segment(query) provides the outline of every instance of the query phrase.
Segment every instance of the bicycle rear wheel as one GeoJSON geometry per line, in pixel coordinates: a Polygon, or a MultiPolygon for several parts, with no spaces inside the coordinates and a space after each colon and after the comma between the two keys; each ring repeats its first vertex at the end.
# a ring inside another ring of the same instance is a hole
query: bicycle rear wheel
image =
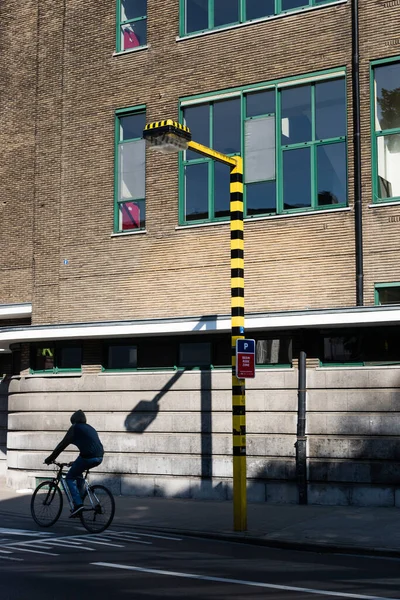
{"type": "Polygon", "coordinates": [[[61,492],[58,486],[52,481],[44,481],[37,486],[32,496],[30,505],[32,517],[37,524],[42,527],[49,527],[57,521],[61,513],[63,505],[63,500],[61,492]]]}
{"type": "Polygon", "coordinates": [[[105,530],[111,523],[113,519],[115,511],[115,503],[113,495],[105,486],[99,485],[94,485],[89,488],[89,494],[86,492],[83,498],[83,503],[84,509],[80,514],[80,518],[83,526],[91,533],[99,533],[105,530]]]}

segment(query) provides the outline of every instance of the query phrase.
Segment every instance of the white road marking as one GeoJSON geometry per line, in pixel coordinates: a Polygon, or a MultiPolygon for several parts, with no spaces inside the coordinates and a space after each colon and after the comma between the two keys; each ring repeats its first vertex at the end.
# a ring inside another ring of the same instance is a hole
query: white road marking
{"type": "MultiPolygon", "coordinates": [[[[46,542],[48,546],[41,546],[40,547],[46,549],[49,545],[50,547],[55,546],[60,546],[65,548],[69,548],[81,550],[95,551],[95,549],[80,545],[73,545],[63,542],[59,541],[52,542],[54,541],[48,541],[50,542],[46,542]]],[[[39,547],[39,546],[35,546],[35,547],[39,547]]]]}
{"type": "Polygon", "coordinates": [[[13,552],[6,550],[0,550],[0,553],[9,554],[13,552]]]}
{"type": "Polygon", "coordinates": [[[117,534],[109,534],[111,535],[107,535],[107,539],[112,539],[116,538],[118,540],[119,538],[119,540],[127,542],[128,541],[132,543],[137,543],[141,544],[152,545],[152,542],[149,542],[133,538],[129,539],[121,535],[117,534]]]}
{"type": "Polygon", "coordinates": [[[53,538],[44,540],[40,540],[38,541],[42,544],[51,544],[55,542],[62,542],[65,544],[67,544],[72,547],[75,547],[79,548],[81,546],[82,542],[73,540],[68,537],[64,538],[62,537],[60,538],[53,538]]]}
{"type": "Polygon", "coordinates": [[[106,539],[114,537],[121,537],[128,540],[135,539],[140,539],[140,536],[136,535],[132,535],[123,533],[119,533],[113,534],[115,533],[111,533],[104,536],[106,539]]]}
{"type": "Polygon", "coordinates": [[[33,537],[44,536],[50,536],[54,535],[52,533],[27,530],[14,529],[0,528],[0,534],[16,535],[23,536],[33,537]]]}
{"type": "Polygon", "coordinates": [[[26,546],[30,547],[33,546],[34,548],[46,550],[48,547],[39,543],[36,544],[33,540],[33,542],[21,542],[13,544],[10,544],[6,547],[17,548],[21,546],[26,546]]]}
{"type": "Polygon", "coordinates": [[[34,553],[45,555],[55,556],[59,556],[59,554],[52,553],[48,552],[41,551],[25,548],[21,548],[20,546],[16,546],[12,548],[19,553],[20,551],[34,553]]]}
{"type": "Polygon", "coordinates": [[[193,574],[138,567],[125,565],[101,562],[91,564],[99,566],[127,570],[146,573],[191,579],[234,584],[271,589],[286,591],[291,591],[318,595],[323,596],[331,596],[341,598],[349,598],[361,600],[399,600],[399,599],[358,594],[335,592],[310,588],[272,584],[243,580],[210,576],[206,576],[193,574]]]}
{"type": "Polygon", "coordinates": [[[94,544],[109,546],[115,547],[124,548],[125,546],[121,544],[117,544],[101,541],[96,540],[96,541],[91,539],[89,543],[94,544]]]}
{"type": "MultiPolygon", "coordinates": [[[[132,534],[130,532],[126,534],[128,535],[136,535],[142,537],[150,537],[154,538],[171,540],[176,541],[182,541],[182,538],[165,536],[163,535],[149,534],[138,532],[132,532],[132,534]]],[[[118,533],[120,532],[115,532],[112,530],[108,530],[104,535],[109,535],[109,533],[118,533]]]]}
{"type": "Polygon", "coordinates": [[[0,559],[14,561],[22,561],[25,559],[17,558],[3,556],[0,556],[0,559]]]}

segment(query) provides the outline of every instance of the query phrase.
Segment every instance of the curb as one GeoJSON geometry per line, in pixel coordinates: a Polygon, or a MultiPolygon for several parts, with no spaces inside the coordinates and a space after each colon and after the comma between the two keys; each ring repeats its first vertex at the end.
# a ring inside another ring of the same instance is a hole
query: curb
{"type": "Polygon", "coordinates": [[[174,535],[180,535],[188,537],[235,543],[268,547],[284,550],[301,551],[331,554],[346,554],[376,557],[400,558],[400,550],[387,548],[373,547],[364,547],[342,544],[330,544],[310,542],[290,541],[276,539],[270,539],[247,534],[225,533],[211,532],[177,528],[161,527],[156,525],[152,526],[145,526],[129,524],[113,523],[112,527],[123,527],[145,532],[150,531],[174,535]]]}

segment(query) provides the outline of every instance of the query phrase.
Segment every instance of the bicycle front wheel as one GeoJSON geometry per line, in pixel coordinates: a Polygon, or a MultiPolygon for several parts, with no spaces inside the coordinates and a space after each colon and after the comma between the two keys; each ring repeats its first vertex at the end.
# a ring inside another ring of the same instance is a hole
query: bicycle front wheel
{"type": "Polygon", "coordinates": [[[61,492],[58,486],[52,481],[44,481],[38,485],[33,494],[31,500],[31,513],[34,520],[40,527],[49,527],[57,521],[61,513],[63,505],[63,501],[61,492]]]}
{"type": "Polygon", "coordinates": [[[105,487],[101,485],[94,485],[89,487],[89,492],[86,492],[83,498],[83,503],[84,509],[80,514],[80,518],[83,526],[91,533],[99,533],[105,530],[111,523],[113,519],[115,511],[115,502],[112,493],[105,487]]]}

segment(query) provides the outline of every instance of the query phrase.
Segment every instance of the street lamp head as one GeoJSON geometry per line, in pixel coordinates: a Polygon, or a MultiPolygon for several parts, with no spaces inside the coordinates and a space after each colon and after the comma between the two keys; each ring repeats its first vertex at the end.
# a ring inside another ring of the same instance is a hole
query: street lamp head
{"type": "Polygon", "coordinates": [[[143,132],[143,136],[148,146],[152,149],[165,153],[172,153],[182,151],[188,149],[188,144],[191,140],[191,134],[188,127],[172,120],[164,120],[147,124],[143,132]]]}

